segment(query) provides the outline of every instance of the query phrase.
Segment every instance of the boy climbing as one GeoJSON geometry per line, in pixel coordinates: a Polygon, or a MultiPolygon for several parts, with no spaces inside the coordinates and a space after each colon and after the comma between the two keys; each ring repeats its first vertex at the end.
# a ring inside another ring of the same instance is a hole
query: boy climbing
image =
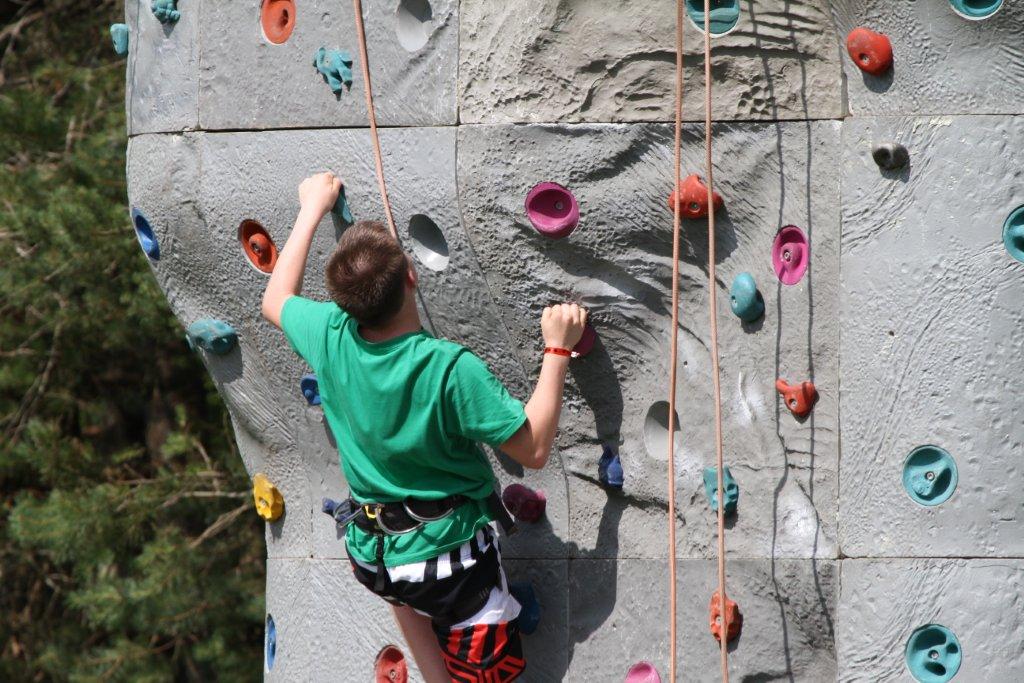
{"type": "Polygon", "coordinates": [[[351,497],[334,516],[347,522],[346,546],[357,581],[393,605],[394,616],[426,681],[513,681],[525,668],[517,620],[521,605],[510,595],[492,522],[509,518],[494,492],[496,480],[478,441],[495,446],[526,468],[542,468],[547,462],[558,425],[569,352],[582,336],[588,314],[576,305],[563,304],[545,308],[540,324],[546,350],[536,388],[526,405],[511,397],[482,361],[462,346],[435,338],[422,328],[416,304],[417,273],[410,259],[382,223],[359,221],[344,232],[325,270],[331,302],[316,302],[300,297],[307,256],[316,228],[337,200],[342,184],[332,173],[320,173],[304,180],[299,187],[300,211],[290,237],[280,254],[262,300],[263,317],[282,329],[292,347],[317,373],[323,410],[336,439],[351,497]]]}

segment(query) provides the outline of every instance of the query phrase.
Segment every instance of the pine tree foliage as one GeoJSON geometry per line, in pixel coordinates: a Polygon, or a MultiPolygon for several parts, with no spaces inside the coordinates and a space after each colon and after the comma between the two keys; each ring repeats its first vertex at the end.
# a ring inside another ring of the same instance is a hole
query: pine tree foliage
{"type": "Polygon", "coordinates": [[[0,681],[170,681],[252,680],[260,678],[264,580],[262,523],[253,511],[248,479],[234,446],[224,408],[198,360],[185,348],[182,326],[171,315],[134,236],[125,205],[124,61],[114,55],[106,29],[124,15],[121,3],[108,0],[0,0],[0,611],[0,681]]]}

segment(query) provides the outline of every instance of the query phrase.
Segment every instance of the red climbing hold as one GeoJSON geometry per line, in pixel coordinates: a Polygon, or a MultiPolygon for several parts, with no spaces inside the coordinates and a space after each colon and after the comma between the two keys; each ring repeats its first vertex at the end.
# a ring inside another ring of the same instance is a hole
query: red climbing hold
{"type": "Polygon", "coordinates": [[[261,12],[261,24],[266,37],[271,43],[281,44],[287,41],[293,31],[295,23],[295,4],[293,0],[263,0],[261,12]]]}
{"type": "Polygon", "coordinates": [[[818,398],[818,392],[812,382],[806,381],[798,385],[791,385],[781,378],[776,381],[776,389],[783,398],[788,409],[797,417],[803,417],[809,414],[813,408],[818,398]]]}
{"type": "Polygon", "coordinates": [[[511,484],[505,488],[502,497],[503,503],[512,515],[518,520],[529,523],[537,522],[544,514],[546,507],[546,498],[542,492],[532,490],[522,484],[511,484]]]}
{"type": "Polygon", "coordinates": [[[374,673],[374,683],[408,683],[408,667],[403,654],[399,648],[393,645],[387,645],[378,654],[375,662],[374,673]]]}
{"type": "MultiPolygon", "coordinates": [[[[685,218],[694,219],[706,217],[709,211],[708,198],[708,189],[699,176],[695,174],[689,176],[680,182],[678,195],[674,190],[669,196],[668,203],[670,211],[674,211],[678,200],[680,215],[685,218]]],[[[713,195],[715,210],[721,209],[723,201],[721,196],[716,191],[713,195]]]]}
{"type": "Polygon", "coordinates": [[[244,251],[254,267],[263,272],[268,273],[272,272],[276,263],[277,255],[277,249],[266,230],[257,222],[253,220],[244,220],[239,227],[238,235],[244,251]]]}
{"type": "Polygon", "coordinates": [[[862,71],[879,77],[891,68],[893,61],[893,53],[891,43],[888,37],[863,27],[857,27],[850,32],[847,39],[847,49],[852,60],[862,71]]]}
{"type": "MultiPolygon", "coordinates": [[[[725,619],[727,642],[734,640],[741,632],[743,617],[739,610],[736,602],[726,598],[726,612],[725,619]]],[[[710,630],[716,640],[721,641],[722,620],[720,611],[721,603],[717,590],[712,596],[709,607],[710,615],[710,630]]]]}
{"type": "Polygon", "coordinates": [[[595,344],[597,336],[594,328],[588,323],[584,329],[582,336],[579,342],[573,347],[572,352],[575,357],[585,357],[591,352],[595,344]]]}

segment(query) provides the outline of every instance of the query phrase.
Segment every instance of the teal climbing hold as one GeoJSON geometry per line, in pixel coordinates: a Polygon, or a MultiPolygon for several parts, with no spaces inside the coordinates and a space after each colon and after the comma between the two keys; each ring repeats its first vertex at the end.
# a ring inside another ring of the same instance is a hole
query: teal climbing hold
{"type": "Polygon", "coordinates": [[[353,60],[349,52],[338,50],[329,50],[320,46],[315,55],[313,64],[336,96],[340,98],[345,89],[350,89],[353,82],[353,75],[352,70],[353,60]]]}
{"type": "Polygon", "coordinates": [[[730,300],[733,313],[744,322],[754,322],[764,315],[764,302],[761,294],[757,289],[754,279],[749,273],[743,272],[736,276],[730,289],[730,300]]]}
{"type": "Polygon", "coordinates": [[[231,352],[237,342],[237,335],[234,329],[226,322],[215,319],[201,319],[191,324],[186,331],[186,339],[191,349],[200,348],[216,355],[224,355],[231,352]]]}
{"type": "Polygon", "coordinates": [[[1004,223],[1003,230],[1003,240],[1005,248],[1016,260],[1024,262],[1024,206],[1021,206],[1011,212],[1004,223]]]}
{"type": "Polygon", "coordinates": [[[1004,0],[950,0],[950,3],[955,12],[966,18],[975,20],[984,19],[996,13],[1002,6],[1004,0]]]}
{"type": "MultiPolygon", "coordinates": [[[[710,0],[710,33],[714,36],[722,35],[733,29],[739,21],[740,13],[739,0],[710,0]]],[[[687,0],[686,7],[689,16],[696,26],[702,31],[704,30],[704,0],[687,0]]]]}
{"type": "Polygon", "coordinates": [[[354,223],[354,219],[347,201],[344,184],[342,187],[332,211],[338,216],[341,221],[347,225],[350,225],[354,223]]]}
{"type": "Polygon", "coordinates": [[[955,461],[947,451],[936,446],[926,445],[914,449],[905,460],[902,478],[903,484],[909,496],[916,502],[925,506],[934,506],[945,502],[953,494],[958,482],[958,473],[955,461]]]}
{"type": "Polygon", "coordinates": [[[109,30],[112,40],[114,49],[117,55],[123,56],[127,54],[129,41],[129,29],[127,25],[122,23],[116,23],[111,25],[109,30]]]}
{"type": "Polygon", "coordinates": [[[152,0],[151,9],[155,17],[163,24],[174,23],[180,19],[180,12],[177,8],[177,0],[152,0]]]}
{"type": "MultiPolygon", "coordinates": [[[[724,510],[726,515],[734,514],[738,506],[739,488],[728,467],[723,467],[723,482],[725,498],[724,510]]],[[[712,510],[717,512],[718,506],[717,468],[704,468],[703,478],[706,497],[712,510]]]]}
{"type": "Polygon", "coordinates": [[[962,648],[955,634],[946,627],[936,624],[928,624],[915,630],[907,641],[905,656],[906,666],[915,680],[921,683],[945,683],[956,676],[962,661],[962,648]]]}

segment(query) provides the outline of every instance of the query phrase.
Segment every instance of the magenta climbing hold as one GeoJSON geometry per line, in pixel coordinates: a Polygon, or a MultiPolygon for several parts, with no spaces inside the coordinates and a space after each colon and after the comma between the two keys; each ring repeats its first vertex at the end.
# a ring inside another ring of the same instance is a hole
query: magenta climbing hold
{"type": "Polygon", "coordinates": [[[518,520],[523,522],[532,523],[539,521],[546,511],[546,497],[542,492],[533,490],[521,484],[516,483],[506,487],[502,494],[502,501],[511,514],[518,520]]]}
{"type": "Polygon", "coordinates": [[[809,261],[809,244],[805,233],[797,226],[789,225],[782,228],[778,233],[775,239],[772,250],[772,261],[776,275],[783,284],[790,285],[797,284],[803,277],[807,269],[809,261]]]}
{"type": "Polygon", "coordinates": [[[631,667],[628,672],[624,683],[661,683],[661,679],[659,674],[655,667],[650,663],[645,661],[641,661],[631,667]]]}
{"type": "Polygon", "coordinates": [[[525,205],[527,216],[534,228],[541,234],[552,239],[561,239],[572,233],[579,221],[579,205],[571,191],[559,184],[552,182],[543,182],[534,186],[527,195],[525,205]]]}
{"type": "Polygon", "coordinates": [[[579,342],[573,347],[572,352],[573,357],[585,357],[591,352],[596,342],[597,337],[596,330],[588,323],[584,329],[583,334],[579,342]]]}

